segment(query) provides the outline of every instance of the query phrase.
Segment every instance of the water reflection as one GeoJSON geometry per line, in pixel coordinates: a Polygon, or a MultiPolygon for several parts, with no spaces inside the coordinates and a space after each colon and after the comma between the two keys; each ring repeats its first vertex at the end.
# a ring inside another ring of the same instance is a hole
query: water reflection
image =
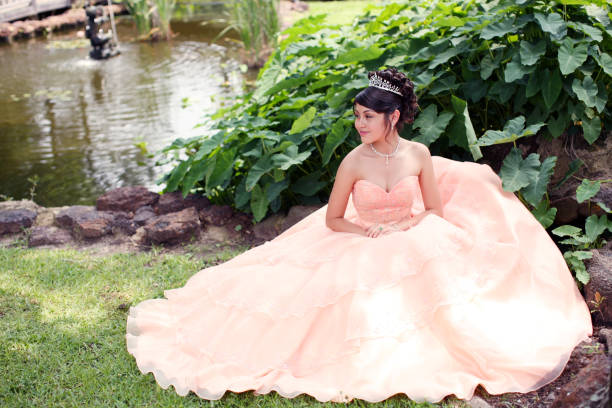
{"type": "MultiPolygon", "coordinates": [[[[105,61],[89,60],[87,47],[70,49],[48,48],[48,41],[33,41],[0,47],[0,194],[18,199],[28,197],[30,188],[29,177],[39,176],[35,200],[43,205],[91,204],[98,195],[112,188],[128,185],[144,185],[153,189],[160,189],[154,184],[162,172],[135,144],[139,143],[151,152],[159,150],[178,137],[188,137],[202,134],[206,127],[193,129],[205,113],[215,112],[221,101],[221,95],[230,97],[241,92],[244,80],[235,51],[210,42],[220,28],[203,27],[197,21],[173,23],[173,30],[180,35],[171,42],[151,43],[121,42],[121,56],[105,61]]],[[[119,22],[119,38],[135,37],[130,21],[119,22]]]]}

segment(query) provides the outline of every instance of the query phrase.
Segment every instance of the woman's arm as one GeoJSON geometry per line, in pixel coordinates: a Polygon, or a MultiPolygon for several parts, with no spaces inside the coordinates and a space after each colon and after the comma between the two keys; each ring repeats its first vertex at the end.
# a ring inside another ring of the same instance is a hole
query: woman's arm
{"type": "Polygon", "coordinates": [[[349,232],[361,235],[366,235],[366,231],[360,226],[344,218],[345,213],[351,191],[354,183],[356,179],[351,159],[350,152],[343,160],[338,168],[328,203],[326,215],[326,226],[336,232],[349,232]]]}

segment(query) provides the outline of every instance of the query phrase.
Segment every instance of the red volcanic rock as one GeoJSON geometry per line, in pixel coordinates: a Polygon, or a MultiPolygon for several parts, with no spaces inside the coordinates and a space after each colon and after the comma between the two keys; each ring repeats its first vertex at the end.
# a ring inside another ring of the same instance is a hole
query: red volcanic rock
{"type": "Polygon", "coordinates": [[[217,206],[219,205],[211,205],[211,206],[204,208],[199,211],[199,215],[200,219],[203,222],[218,226],[224,225],[232,218],[233,212],[232,208],[227,205],[217,206]]]}
{"type": "Polygon", "coordinates": [[[604,408],[609,406],[610,398],[610,384],[612,363],[608,355],[602,353],[594,356],[593,360],[579,371],[573,380],[564,385],[559,392],[557,397],[549,407],[553,408],[581,407],[588,408],[604,408]]]}
{"type": "Polygon", "coordinates": [[[156,208],[157,208],[157,214],[165,214],[180,211],[186,208],[195,207],[196,210],[200,210],[211,205],[210,201],[206,197],[193,194],[189,194],[184,198],[180,192],[172,192],[160,195],[156,208]]]}
{"type": "Polygon", "coordinates": [[[592,251],[593,255],[592,259],[587,262],[587,267],[590,278],[589,282],[585,286],[585,299],[590,310],[592,311],[593,319],[608,325],[612,324],[612,250],[603,248],[592,251]],[[603,297],[603,301],[601,301],[599,307],[596,306],[596,293],[603,297]]]}
{"type": "Polygon", "coordinates": [[[112,190],[104,194],[97,199],[96,208],[100,211],[119,211],[134,212],[140,207],[153,205],[159,200],[159,194],[150,191],[144,187],[140,186],[136,186],[132,187],[123,187],[112,190]]]}
{"type": "Polygon", "coordinates": [[[111,233],[114,221],[114,217],[112,213],[97,211],[92,207],[88,206],[72,206],[64,210],[60,211],[55,220],[58,225],[72,232],[75,237],[82,238],[97,238],[111,233]]]}
{"type": "Polygon", "coordinates": [[[65,244],[72,241],[72,237],[68,231],[55,227],[34,227],[31,231],[28,241],[28,245],[31,247],[46,245],[58,245],[65,244]]]}
{"type": "Polygon", "coordinates": [[[0,235],[8,233],[18,233],[27,228],[31,227],[36,219],[37,213],[33,211],[25,209],[13,209],[11,210],[0,211],[0,235]]]}
{"type": "Polygon", "coordinates": [[[144,225],[146,241],[158,244],[164,243],[175,244],[188,241],[195,236],[199,236],[201,226],[197,211],[194,207],[190,207],[181,211],[158,216],[151,219],[144,225]]]}

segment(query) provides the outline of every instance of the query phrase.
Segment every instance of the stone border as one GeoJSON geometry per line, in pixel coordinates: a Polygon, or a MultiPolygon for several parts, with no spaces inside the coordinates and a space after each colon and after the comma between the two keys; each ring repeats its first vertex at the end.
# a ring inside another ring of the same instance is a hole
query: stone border
{"type": "Polygon", "coordinates": [[[142,186],[116,188],[97,198],[96,206],[86,206],[80,205],[48,208],[42,207],[30,200],[0,202],[0,236],[4,242],[17,239],[24,239],[29,247],[55,247],[66,246],[93,247],[105,245],[123,246],[127,250],[146,250],[155,245],[170,247],[182,244],[197,242],[203,243],[220,241],[237,245],[258,245],[275,237],[321,206],[293,206],[286,215],[274,214],[255,225],[251,215],[234,211],[229,205],[214,205],[205,197],[191,194],[185,197],[179,192],[160,194],[150,191],[142,186]]]}

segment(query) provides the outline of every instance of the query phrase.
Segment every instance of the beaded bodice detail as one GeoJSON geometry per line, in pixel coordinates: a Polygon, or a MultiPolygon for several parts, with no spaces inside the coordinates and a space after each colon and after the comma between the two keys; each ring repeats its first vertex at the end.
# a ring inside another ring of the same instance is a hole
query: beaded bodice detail
{"type": "Polygon", "coordinates": [[[392,187],[390,191],[388,192],[378,185],[365,179],[359,180],[354,183],[352,193],[352,198],[354,206],[360,219],[366,222],[373,223],[387,223],[396,222],[410,215],[411,215],[412,204],[419,187],[418,176],[414,175],[405,177],[392,187]]]}

